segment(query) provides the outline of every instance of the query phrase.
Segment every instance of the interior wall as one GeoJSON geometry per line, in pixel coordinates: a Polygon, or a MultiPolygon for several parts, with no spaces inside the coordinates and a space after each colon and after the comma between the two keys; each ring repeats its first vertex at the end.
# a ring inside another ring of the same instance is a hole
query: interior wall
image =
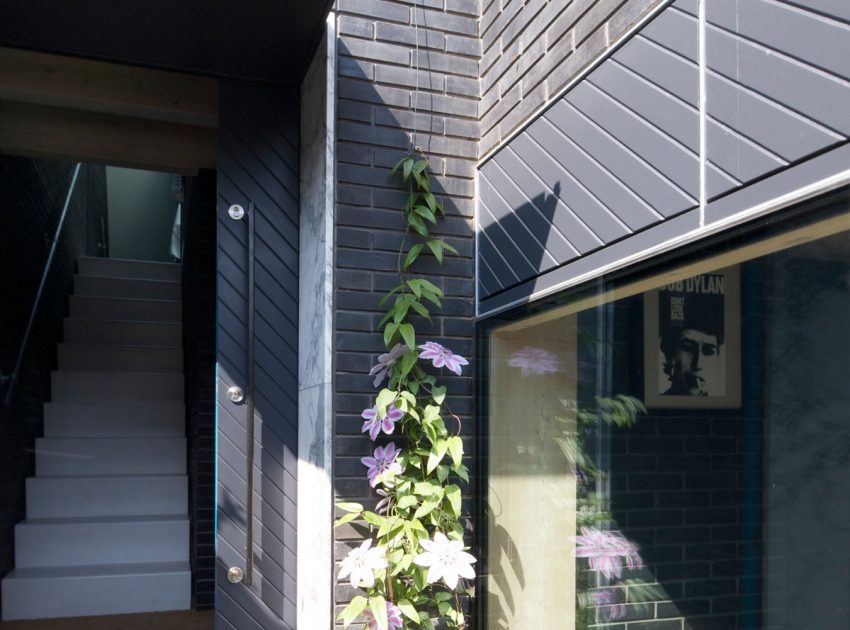
{"type": "Polygon", "coordinates": [[[116,258],[172,262],[170,248],[176,205],[172,192],[173,174],[115,167],[106,167],[106,173],[109,214],[109,257],[116,258]]]}
{"type": "Polygon", "coordinates": [[[770,305],[771,336],[770,347],[771,366],[767,387],[767,429],[765,437],[765,520],[764,601],[766,627],[781,629],[802,628],[846,628],[848,623],[847,597],[850,592],[850,572],[845,561],[850,555],[850,478],[846,473],[850,444],[850,400],[847,395],[847,362],[850,357],[850,300],[848,250],[830,260],[831,244],[837,244],[839,237],[804,248],[798,248],[778,256],[774,269],[775,289],[770,305]],[[820,575],[822,579],[804,579],[820,575]]]}
{"type": "Polygon", "coordinates": [[[192,571],[192,608],[210,608],[214,605],[215,577],[214,511],[215,507],[215,304],[216,237],[215,224],[216,183],[214,171],[202,169],[198,177],[186,179],[183,230],[185,247],[182,269],[185,395],[187,421],[190,531],[190,560],[192,571]]]}
{"type": "MultiPolygon", "coordinates": [[[[83,165],[69,207],[64,226],[18,378],[11,406],[5,407],[0,396],[0,548],[0,578],[9,572],[14,566],[14,527],[25,515],[25,479],[34,474],[34,439],[43,433],[43,404],[50,395],[50,371],[56,367],[56,345],[59,341],[78,256],[86,254],[89,247],[96,247],[86,235],[93,218],[104,212],[106,204],[103,167],[83,165]]],[[[7,378],[13,369],[73,171],[72,163],[0,155],[0,188],[4,196],[4,207],[0,215],[0,277],[3,281],[0,314],[0,375],[7,378]]],[[[4,378],[0,394],[5,395],[8,383],[4,378]]]]}

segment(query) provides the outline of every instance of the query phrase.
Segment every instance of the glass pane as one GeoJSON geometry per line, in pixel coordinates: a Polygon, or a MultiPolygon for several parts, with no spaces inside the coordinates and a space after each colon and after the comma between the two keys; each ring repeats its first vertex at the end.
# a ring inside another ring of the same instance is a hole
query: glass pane
{"type": "Polygon", "coordinates": [[[566,629],[683,630],[850,628],[850,378],[850,215],[843,215],[737,248],[716,249],[684,267],[663,269],[638,283],[607,285],[593,297],[560,296],[563,306],[492,329],[488,335],[487,531],[486,628],[507,630],[566,629]]]}

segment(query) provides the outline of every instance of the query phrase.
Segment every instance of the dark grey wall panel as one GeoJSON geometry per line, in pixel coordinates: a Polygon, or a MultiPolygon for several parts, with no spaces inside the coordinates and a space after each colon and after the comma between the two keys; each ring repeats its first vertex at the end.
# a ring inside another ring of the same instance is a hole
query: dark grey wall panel
{"type": "Polygon", "coordinates": [[[222,81],[220,88],[220,121],[218,171],[218,443],[218,516],[216,582],[216,627],[283,629],[295,627],[297,414],[298,276],[298,106],[296,93],[276,87],[222,81]],[[256,233],[254,267],[255,307],[254,330],[255,440],[253,492],[253,584],[229,584],[225,575],[230,566],[245,567],[247,481],[246,468],[247,415],[245,404],[232,404],[225,392],[232,384],[247,388],[248,308],[248,222],[231,220],[226,209],[235,202],[247,208],[253,201],[256,233]]]}
{"type": "MultiPolygon", "coordinates": [[[[481,194],[479,209],[479,312],[484,313],[556,286],[589,260],[613,262],[596,250],[614,252],[613,244],[647,231],[682,215],[699,217],[698,229],[735,212],[726,204],[718,204],[726,195],[847,144],[850,128],[850,5],[846,0],[705,0],[704,24],[696,0],[678,0],[670,4],[620,48],[603,61],[480,168],[481,194]],[[535,235],[533,241],[523,240],[519,224],[535,235]],[[704,66],[700,57],[700,32],[705,32],[704,66]],[[549,233],[538,220],[549,215],[549,233]]],[[[815,181],[832,173],[828,168],[820,178],[808,168],[805,176],[815,181]]],[[[759,200],[768,200],[760,186],[759,200]]],[[[742,204],[747,195],[734,197],[742,204]]]]}
{"type": "MultiPolygon", "coordinates": [[[[706,4],[706,58],[707,62],[706,93],[707,120],[706,135],[708,162],[725,170],[744,184],[846,141],[850,130],[850,43],[850,26],[846,23],[848,3],[827,1],[799,3],[794,6],[772,0],[731,0],[706,4]]],[[[731,184],[722,188],[709,190],[710,199],[740,186],[731,184]]]]}
{"type": "MultiPolygon", "coordinates": [[[[699,91],[697,22],[694,16],[678,7],[678,3],[665,11],[543,114],[480,169],[478,222],[479,238],[479,296],[484,299],[699,205],[699,91]]],[[[736,181],[719,171],[714,175],[725,185],[736,181]]]]}

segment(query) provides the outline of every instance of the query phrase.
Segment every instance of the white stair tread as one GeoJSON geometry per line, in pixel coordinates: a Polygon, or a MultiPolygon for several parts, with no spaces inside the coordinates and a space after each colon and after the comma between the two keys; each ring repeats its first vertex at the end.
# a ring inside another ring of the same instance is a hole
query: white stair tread
{"type": "Polygon", "coordinates": [[[188,561],[177,561],[175,562],[133,563],[95,565],[36,567],[29,567],[15,568],[3,580],[16,580],[74,577],[103,576],[127,576],[148,574],[179,573],[191,571],[188,561]]]}
{"type": "Polygon", "coordinates": [[[20,522],[19,525],[38,526],[50,525],[48,526],[74,524],[72,525],[89,524],[151,523],[170,522],[180,522],[188,520],[188,515],[176,515],[172,514],[158,515],[145,514],[136,516],[108,516],[86,517],[56,518],[28,518],[20,522]]]}

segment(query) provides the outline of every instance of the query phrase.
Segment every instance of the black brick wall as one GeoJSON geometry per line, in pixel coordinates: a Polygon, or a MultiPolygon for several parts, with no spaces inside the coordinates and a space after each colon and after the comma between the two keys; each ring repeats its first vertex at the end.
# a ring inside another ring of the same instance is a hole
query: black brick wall
{"type": "MultiPolygon", "coordinates": [[[[34,474],[34,440],[43,433],[43,403],[49,399],[51,370],[56,367],[56,345],[61,339],[63,318],[67,313],[67,305],[78,256],[86,254],[96,255],[101,218],[106,216],[105,168],[101,166],[84,165],[81,170],[60,240],[33,328],[11,406],[5,409],[0,398],[0,552],[0,577],[9,572],[14,566],[14,525],[25,516],[25,478],[34,474]]],[[[0,212],[0,278],[2,282],[0,302],[0,373],[7,377],[12,371],[71,178],[74,164],[0,155],[0,190],[4,204],[0,212]]],[[[4,384],[0,391],[4,395],[8,385],[4,384]]]]}
{"type": "MultiPolygon", "coordinates": [[[[416,78],[413,47],[415,38],[413,1],[338,0],[339,19],[337,162],[335,337],[335,489],[337,497],[375,504],[359,458],[370,451],[371,442],[361,432],[360,412],[373,404],[376,391],[367,373],[384,347],[376,325],[382,315],[377,303],[396,283],[397,253],[404,237],[401,210],[407,195],[388,176],[389,168],[404,155],[409,145],[414,116],[410,109],[416,78]]],[[[477,63],[479,55],[478,24],[479,4],[477,0],[417,1],[420,45],[419,97],[416,117],[417,141],[430,160],[435,183],[448,214],[437,230],[461,252],[439,268],[432,258],[415,269],[442,287],[447,296],[442,314],[430,325],[420,321],[418,339],[441,341],[456,352],[472,359],[474,347],[473,221],[474,169],[478,138],[477,108],[478,90],[477,63]]],[[[472,367],[463,377],[443,378],[449,387],[451,408],[463,419],[463,435],[472,436],[472,367]]],[[[336,560],[340,560],[360,534],[346,525],[336,530],[336,560]]],[[[338,584],[335,599],[338,608],[352,596],[352,589],[338,584]]]]}
{"type": "Polygon", "coordinates": [[[214,511],[215,507],[215,375],[216,349],[215,345],[216,253],[216,183],[214,171],[201,171],[198,178],[187,179],[183,219],[184,256],[182,269],[185,393],[187,419],[190,533],[190,561],[192,569],[192,602],[194,608],[210,608],[214,605],[215,573],[214,511]]]}
{"type": "MultiPolygon", "coordinates": [[[[747,523],[746,500],[753,515],[761,512],[760,442],[764,433],[763,391],[764,335],[763,296],[768,291],[756,269],[758,262],[743,266],[742,338],[748,341],[742,352],[744,404],[737,410],[663,410],[650,408],[631,429],[612,429],[610,475],[612,513],[616,526],[629,539],[639,544],[646,568],[641,577],[658,582],[670,601],[653,604],[650,609],[627,611],[627,625],[606,625],[605,629],[638,630],[714,630],[757,627],[761,600],[758,570],[762,545],[761,522],[747,523]],[[755,467],[747,468],[748,455],[755,455],[755,467]]],[[[643,399],[643,309],[641,297],[620,302],[614,307],[613,394],[624,393],[643,399]]]]}

